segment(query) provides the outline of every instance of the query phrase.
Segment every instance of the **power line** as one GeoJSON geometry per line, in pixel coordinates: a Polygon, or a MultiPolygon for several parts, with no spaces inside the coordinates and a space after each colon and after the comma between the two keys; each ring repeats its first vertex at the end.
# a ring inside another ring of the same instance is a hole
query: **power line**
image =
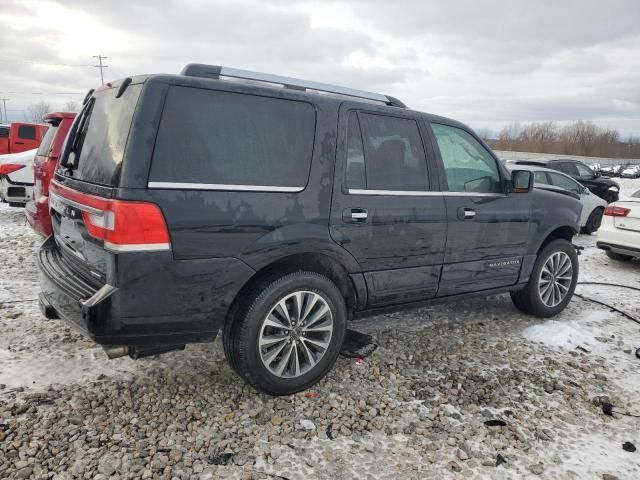
{"type": "Polygon", "coordinates": [[[101,80],[101,84],[104,85],[103,69],[108,67],[108,65],[103,65],[102,61],[103,59],[107,59],[108,57],[103,56],[100,54],[96,55],[98,56],[93,56],[93,58],[97,58],[99,63],[99,65],[95,65],[93,66],[100,69],[101,80]]]}
{"type": "Polygon", "coordinates": [[[83,95],[87,92],[26,92],[6,91],[0,91],[0,94],[19,95],[83,95]]]}
{"type": "Polygon", "coordinates": [[[37,61],[29,60],[20,60],[4,58],[0,58],[0,62],[9,63],[35,64],[36,65],[58,66],[67,67],[79,67],[83,68],[88,67],[92,67],[95,65],[83,64],[76,64],[54,63],[37,61]]]}

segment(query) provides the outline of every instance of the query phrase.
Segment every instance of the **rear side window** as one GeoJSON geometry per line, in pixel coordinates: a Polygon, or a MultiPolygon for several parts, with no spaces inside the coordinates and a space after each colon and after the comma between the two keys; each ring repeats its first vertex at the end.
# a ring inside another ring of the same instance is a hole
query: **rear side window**
{"type": "Polygon", "coordinates": [[[364,113],[351,112],[348,121],[347,146],[347,187],[356,189],[361,188],[372,190],[407,191],[427,191],[428,178],[425,153],[416,120],[364,113]]]}
{"type": "Polygon", "coordinates": [[[471,134],[462,129],[442,124],[432,124],[432,128],[435,135],[445,169],[449,192],[501,193],[500,176],[496,160],[471,134]]]}
{"type": "Polygon", "coordinates": [[[20,125],[18,129],[18,137],[19,139],[30,140],[36,140],[36,127],[31,125],[20,125]]]}
{"type": "Polygon", "coordinates": [[[308,179],[315,133],[315,109],[310,103],[250,95],[184,87],[172,87],[167,96],[159,129],[149,180],[156,182],[170,182],[214,185],[221,188],[236,186],[305,188],[308,179]]]}
{"type": "Polygon", "coordinates": [[[58,128],[58,126],[52,126],[48,128],[48,129],[45,135],[42,140],[38,149],[36,155],[41,156],[47,156],[51,147],[52,142],[54,138],[58,128]]]}
{"type": "Polygon", "coordinates": [[[5,138],[9,136],[9,127],[5,126],[0,126],[0,138],[5,138]]]}

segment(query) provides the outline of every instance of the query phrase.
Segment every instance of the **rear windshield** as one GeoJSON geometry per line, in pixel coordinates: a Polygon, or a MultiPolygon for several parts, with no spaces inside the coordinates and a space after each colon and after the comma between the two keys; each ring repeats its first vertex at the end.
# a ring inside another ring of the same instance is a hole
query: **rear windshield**
{"type": "Polygon", "coordinates": [[[291,100],[183,87],[172,87],[166,100],[155,149],[150,176],[150,181],[201,184],[214,184],[231,189],[237,185],[305,188],[308,179],[315,132],[315,108],[309,103],[291,100]]]}
{"type": "Polygon", "coordinates": [[[47,156],[49,151],[51,147],[52,142],[58,129],[58,125],[52,126],[47,129],[47,131],[41,142],[36,154],[38,156],[47,156]]]}
{"type": "Polygon", "coordinates": [[[81,113],[77,116],[69,139],[68,154],[62,162],[67,167],[62,173],[80,180],[108,186],[116,186],[119,179],[120,169],[129,132],[136,104],[142,88],[141,84],[128,86],[120,98],[115,98],[118,88],[114,88],[98,91],[88,102],[81,113]]]}

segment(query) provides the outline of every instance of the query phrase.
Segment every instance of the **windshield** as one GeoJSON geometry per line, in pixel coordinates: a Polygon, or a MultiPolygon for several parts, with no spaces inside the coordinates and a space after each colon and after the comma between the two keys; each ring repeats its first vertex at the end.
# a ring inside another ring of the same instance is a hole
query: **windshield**
{"type": "Polygon", "coordinates": [[[637,191],[631,195],[632,197],[636,198],[640,198],[640,190],[637,191]]]}
{"type": "Polygon", "coordinates": [[[69,139],[70,144],[65,151],[65,157],[61,163],[64,167],[61,173],[67,176],[93,183],[109,186],[114,186],[118,183],[122,160],[135,108],[142,86],[142,84],[128,86],[120,98],[116,98],[117,88],[112,88],[96,92],[76,118],[69,139]]]}

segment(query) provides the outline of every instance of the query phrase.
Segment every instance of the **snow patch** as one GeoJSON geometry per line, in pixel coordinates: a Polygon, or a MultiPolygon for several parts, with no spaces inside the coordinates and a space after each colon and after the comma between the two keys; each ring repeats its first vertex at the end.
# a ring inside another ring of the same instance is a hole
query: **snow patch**
{"type": "Polygon", "coordinates": [[[591,328],[581,324],[576,321],[563,321],[549,320],[542,324],[534,325],[527,328],[522,332],[523,337],[533,342],[543,343],[548,346],[559,347],[567,347],[574,348],[579,345],[593,343],[594,338],[598,334],[591,328]]]}
{"type": "Polygon", "coordinates": [[[38,389],[55,384],[74,384],[94,380],[101,374],[111,376],[115,374],[135,371],[136,367],[133,360],[126,358],[109,361],[105,354],[99,349],[94,348],[78,352],[76,355],[70,355],[60,351],[60,355],[53,355],[42,352],[15,352],[0,348],[0,383],[12,388],[19,387],[27,387],[38,389]]]}

